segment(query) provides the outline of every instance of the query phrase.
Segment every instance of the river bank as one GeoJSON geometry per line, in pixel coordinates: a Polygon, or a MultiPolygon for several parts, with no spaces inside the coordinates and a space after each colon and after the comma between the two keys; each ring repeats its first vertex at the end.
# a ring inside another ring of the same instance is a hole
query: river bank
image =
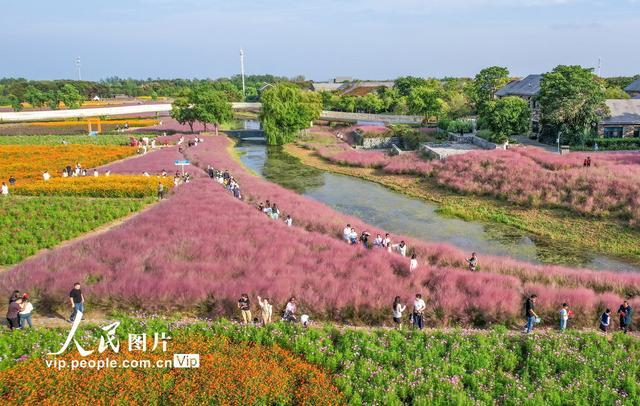
{"type": "Polygon", "coordinates": [[[604,220],[578,216],[563,209],[528,208],[486,197],[461,195],[438,186],[427,177],[411,175],[395,175],[386,173],[374,168],[364,168],[340,165],[322,158],[313,151],[294,144],[290,144],[284,147],[285,152],[299,159],[304,165],[321,170],[360,178],[380,184],[392,190],[410,196],[439,204],[438,213],[471,221],[479,221],[489,224],[499,224],[505,227],[523,231],[535,236],[536,245],[562,248],[545,250],[545,262],[572,264],[580,263],[580,259],[586,251],[614,257],[633,264],[640,264],[640,232],[629,227],[618,221],[604,220]]]}

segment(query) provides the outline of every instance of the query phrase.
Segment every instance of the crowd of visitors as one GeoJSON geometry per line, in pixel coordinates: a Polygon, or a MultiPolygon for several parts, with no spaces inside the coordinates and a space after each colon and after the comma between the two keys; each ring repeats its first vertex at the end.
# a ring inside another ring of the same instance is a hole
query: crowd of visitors
{"type": "MultiPolygon", "coordinates": [[[[257,300],[260,311],[260,318],[252,316],[251,306],[251,302],[247,293],[243,293],[238,300],[237,306],[240,311],[242,323],[246,325],[252,324],[255,326],[265,326],[273,322],[273,305],[268,297],[263,298],[258,295],[257,300]]],[[[297,302],[295,297],[290,297],[282,311],[281,321],[292,322],[297,322],[297,302]]],[[[300,316],[300,323],[305,327],[309,326],[310,319],[308,315],[304,314],[300,316]]]]}

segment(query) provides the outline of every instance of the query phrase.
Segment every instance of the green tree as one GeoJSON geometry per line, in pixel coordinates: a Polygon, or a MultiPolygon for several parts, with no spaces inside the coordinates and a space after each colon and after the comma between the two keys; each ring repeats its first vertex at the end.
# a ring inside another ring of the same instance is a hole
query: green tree
{"type": "Polygon", "coordinates": [[[319,117],[322,109],[322,100],[319,94],[311,92],[304,92],[297,86],[285,83],[278,83],[263,92],[261,97],[262,109],[260,116],[267,139],[268,145],[282,145],[293,141],[300,131],[309,127],[312,121],[319,117]]]}
{"type": "Polygon", "coordinates": [[[531,117],[531,112],[528,101],[516,96],[508,96],[495,101],[489,102],[486,106],[486,122],[493,133],[499,136],[499,139],[506,140],[509,136],[527,133],[529,129],[531,117]]]}
{"type": "Polygon", "coordinates": [[[470,90],[470,96],[479,114],[482,115],[484,109],[487,103],[495,99],[495,93],[509,82],[509,70],[504,67],[494,66],[488,68],[482,69],[475,77],[470,90]]]}
{"type": "Polygon", "coordinates": [[[627,93],[622,89],[618,87],[608,87],[605,91],[605,99],[629,99],[630,97],[628,93],[627,93]]]}
{"type": "Polygon", "coordinates": [[[591,69],[578,66],[571,66],[559,65],[551,72],[547,73],[542,76],[540,93],[537,98],[540,104],[542,124],[553,129],[562,136],[562,141],[573,145],[582,144],[593,126],[602,119],[604,115],[608,114],[608,109],[604,102],[605,98],[605,90],[604,81],[596,76],[591,69]]]}
{"type": "Polygon", "coordinates": [[[357,98],[353,96],[339,96],[339,101],[336,105],[339,111],[350,112],[355,112],[357,104],[357,98]]]}
{"type": "Polygon", "coordinates": [[[439,118],[447,115],[449,107],[444,98],[444,94],[441,86],[423,85],[412,90],[407,100],[409,112],[412,114],[422,115],[428,118],[434,117],[439,118]]]}
{"type": "Polygon", "coordinates": [[[196,121],[198,121],[198,115],[196,110],[191,104],[188,98],[188,94],[180,97],[176,98],[172,104],[172,109],[170,114],[172,118],[173,118],[181,124],[184,125],[185,123],[189,125],[191,132],[193,132],[193,126],[196,121]]]}
{"type": "Polygon", "coordinates": [[[29,86],[25,93],[25,100],[29,103],[34,107],[40,107],[44,106],[47,102],[49,98],[47,94],[41,91],[33,86],[29,86]]]}
{"type": "Polygon", "coordinates": [[[79,108],[84,100],[84,98],[76,88],[76,87],[70,84],[65,84],[58,92],[58,96],[60,100],[64,103],[67,108],[71,109],[75,109],[79,108]]]}
{"type": "Polygon", "coordinates": [[[9,94],[8,97],[7,97],[13,110],[14,111],[18,112],[23,110],[23,106],[19,98],[13,94],[9,94]]]}
{"type": "Polygon", "coordinates": [[[402,77],[396,79],[394,83],[394,89],[398,91],[399,95],[404,96],[409,96],[413,89],[422,86],[426,84],[426,80],[419,77],[408,76],[402,77]]]}
{"type": "Polygon", "coordinates": [[[202,122],[205,132],[207,129],[207,123],[214,124],[216,133],[218,136],[218,129],[220,124],[229,121],[233,118],[233,112],[232,107],[226,95],[223,91],[217,91],[205,87],[203,88],[197,88],[192,91],[188,100],[190,104],[193,108],[198,121],[202,122]]]}
{"type": "Polygon", "coordinates": [[[357,98],[356,103],[357,109],[364,112],[369,113],[377,113],[382,110],[384,105],[382,100],[374,91],[363,96],[357,98]]]}

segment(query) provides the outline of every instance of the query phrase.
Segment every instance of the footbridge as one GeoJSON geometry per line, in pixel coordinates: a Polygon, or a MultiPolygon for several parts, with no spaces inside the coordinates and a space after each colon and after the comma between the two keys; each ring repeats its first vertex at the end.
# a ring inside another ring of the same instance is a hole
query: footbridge
{"type": "MultiPolygon", "coordinates": [[[[81,118],[155,113],[159,115],[165,114],[171,111],[171,104],[146,104],[125,106],[59,110],[48,110],[13,112],[0,112],[0,122],[13,122],[81,118]]],[[[420,124],[425,117],[420,116],[356,113],[329,111],[322,111],[319,119],[324,121],[345,122],[358,122],[362,121],[373,122],[381,122],[387,124],[420,124]]],[[[262,107],[261,103],[235,102],[231,107],[237,111],[260,111],[262,107]]]]}

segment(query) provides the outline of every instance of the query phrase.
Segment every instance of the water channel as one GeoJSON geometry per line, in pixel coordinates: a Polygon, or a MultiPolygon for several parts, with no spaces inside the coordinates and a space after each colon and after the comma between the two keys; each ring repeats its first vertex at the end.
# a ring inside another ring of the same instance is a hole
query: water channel
{"type": "Polygon", "coordinates": [[[551,246],[519,230],[498,224],[494,225],[467,221],[440,215],[435,204],[405,196],[375,183],[347,176],[322,171],[302,165],[298,159],[287,154],[278,147],[268,147],[264,144],[241,142],[236,148],[244,165],[270,181],[278,184],[321,202],[342,213],[356,217],[392,233],[406,235],[432,242],[447,242],[469,252],[476,251],[480,253],[507,256],[534,263],[547,263],[609,270],[640,272],[640,266],[620,260],[569,249],[559,245],[551,246]]]}

